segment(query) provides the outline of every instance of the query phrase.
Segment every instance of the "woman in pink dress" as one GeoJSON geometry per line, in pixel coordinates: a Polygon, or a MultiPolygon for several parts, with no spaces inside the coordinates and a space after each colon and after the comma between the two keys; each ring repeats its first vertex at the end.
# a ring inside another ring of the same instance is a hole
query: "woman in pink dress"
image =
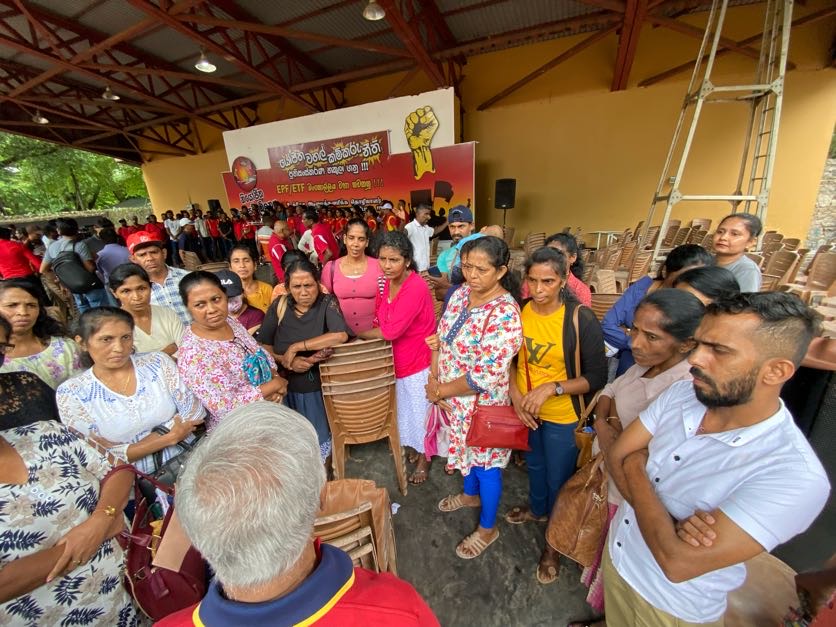
{"type": "Polygon", "coordinates": [[[425,422],[429,404],[425,397],[424,388],[430,373],[431,351],[424,340],[434,333],[436,323],[432,297],[426,283],[414,269],[412,245],[405,234],[399,231],[386,232],[380,239],[378,258],[385,280],[382,293],[377,300],[375,328],[358,334],[363,339],[383,338],[392,342],[395,369],[399,436],[402,445],[412,448],[415,452],[409,459],[417,464],[408,481],[414,484],[423,483],[427,479],[430,462],[424,455],[425,422]]]}
{"type": "Polygon", "coordinates": [[[321,281],[330,293],[336,295],[345,320],[353,335],[372,329],[374,324],[376,301],[382,285],[383,277],[378,260],[366,254],[366,250],[369,242],[370,230],[365,221],[359,218],[355,218],[349,221],[345,229],[344,242],[347,254],[339,259],[326,263],[321,274],[321,281]]]}

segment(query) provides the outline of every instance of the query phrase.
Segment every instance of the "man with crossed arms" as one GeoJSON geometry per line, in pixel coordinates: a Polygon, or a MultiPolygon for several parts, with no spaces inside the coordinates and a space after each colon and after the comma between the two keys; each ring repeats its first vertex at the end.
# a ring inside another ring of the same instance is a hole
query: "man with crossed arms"
{"type": "Polygon", "coordinates": [[[818,326],[815,314],[796,297],[783,293],[748,293],[722,299],[709,306],[695,337],[697,346],[689,359],[694,382],[677,382],[625,429],[608,452],[607,467],[625,499],[612,521],[603,562],[607,624],[615,625],[722,625],[728,593],[743,584],[747,573],[743,562],[786,541],[807,529],[824,507],[830,488],[824,469],[779,397],[781,388],[797,369],[818,326]]]}

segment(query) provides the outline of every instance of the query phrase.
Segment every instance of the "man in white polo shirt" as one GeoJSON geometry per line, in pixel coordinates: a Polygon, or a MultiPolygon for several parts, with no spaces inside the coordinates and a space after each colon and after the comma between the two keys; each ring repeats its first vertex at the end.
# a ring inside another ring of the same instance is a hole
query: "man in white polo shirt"
{"type": "Polygon", "coordinates": [[[408,236],[413,248],[413,256],[417,272],[422,272],[427,271],[430,265],[430,239],[445,229],[448,224],[447,220],[434,228],[429,226],[428,223],[431,217],[431,208],[427,205],[422,204],[417,207],[414,220],[408,223],[404,228],[404,230],[408,236]]]}
{"type": "Polygon", "coordinates": [[[797,298],[786,293],[749,293],[727,298],[710,305],[695,336],[697,347],[689,359],[695,381],[675,383],[619,436],[607,457],[608,470],[626,499],[613,518],[603,562],[607,624],[617,625],[722,625],[728,593],[743,584],[746,574],[743,562],[784,542],[807,529],[824,507],[830,488],[825,471],[778,395],[783,384],[792,376],[804,356],[817,327],[816,315],[797,298]]]}

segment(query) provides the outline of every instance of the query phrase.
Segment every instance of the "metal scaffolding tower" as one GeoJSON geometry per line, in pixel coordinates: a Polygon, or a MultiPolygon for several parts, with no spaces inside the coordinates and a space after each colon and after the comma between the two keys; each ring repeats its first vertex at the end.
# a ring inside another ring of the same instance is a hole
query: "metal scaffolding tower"
{"type": "Polygon", "coordinates": [[[787,60],[793,0],[767,0],[759,58],[753,83],[740,85],[716,85],[711,79],[717,54],[729,0],[713,0],[704,36],[659,182],[640,239],[643,248],[658,205],[664,203],[665,209],[655,244],[653,258],[657,258],[665,235],[672,210],[678,203],[688,201],[728,201],[733,211],[754,212],[765,222],[774,166],[787,60]],[[736,189],[732,193],[710,194],[682,193],[680,186],[704,105],[714,103],[742,103],[748,105],[749,113],[736,189]]]}

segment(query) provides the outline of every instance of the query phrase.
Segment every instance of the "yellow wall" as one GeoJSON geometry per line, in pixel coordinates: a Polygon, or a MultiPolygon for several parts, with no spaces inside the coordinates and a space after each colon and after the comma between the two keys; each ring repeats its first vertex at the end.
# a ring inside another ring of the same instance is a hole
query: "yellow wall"
{"type": "MultiPolygon", "coordinates": [[[[696,56],[699,41],[662,28],[644,27],[627,91],[609,92],[618,38],[612,35],[482,112],[476,106],[582,39],[584,35],[469,58],[461,91],[464,111],[464,140],[477,140],[477,219],[480,223],[501,222],[501,212],[492,209],[495,178],[517,178],[517,207],[508,213],[508,224],[516,227],[518,241],[531,230],[551,232],[569,225],[587,232],[599,229],[624,229],[645,218],[659,177],[689,77],[689,72],[646,88],[636,87],[639,81],[696,56]]],[[[768,223],[788,236],[805,237],[836,117],[836,70],[826,69],[836,18],[832,17],[793,30],[789,55],[798,68],[788,73],[768,223]]],[[[730,193],[736,180],[744,129],[745,109],[742,105],[714,105],[707,110],[684,178],[684,193],[730,193]]],[[[183,206],[190,193],[193,201],[204,203],[210,197],[224,198],[219,172],[228,169],[222,150],[198,156],[155,161],[142,166],[155,211],[183,206]]],[[[403,75],[399,74],[347,85],[347,105],[385,99],[403,75]]],[[[740,39],[759,32],[764,4],[731,9],[725,35],[740,39]]],[[[748,82],[755,61],[736,54],[719,58],[716,82],[748,82]]],[[[728,212],[729,206],[680,204],[673,217],[685,220],[698,216],[718,218],[728,212]]],[[[300,115],[299,109],[267,102],[258,108],[261,122],[300,115]]],[[[420,92],[432,88],[420,72],[394,95],[420,92]]],[[[796,17],[825,8],[827,0],[814,0],[796,8],[796,17]]],[[[683,18],[701,27],[704,14],[683,18]]],[[[208,144],[216,147],[216,135],[208,144]]]]}

